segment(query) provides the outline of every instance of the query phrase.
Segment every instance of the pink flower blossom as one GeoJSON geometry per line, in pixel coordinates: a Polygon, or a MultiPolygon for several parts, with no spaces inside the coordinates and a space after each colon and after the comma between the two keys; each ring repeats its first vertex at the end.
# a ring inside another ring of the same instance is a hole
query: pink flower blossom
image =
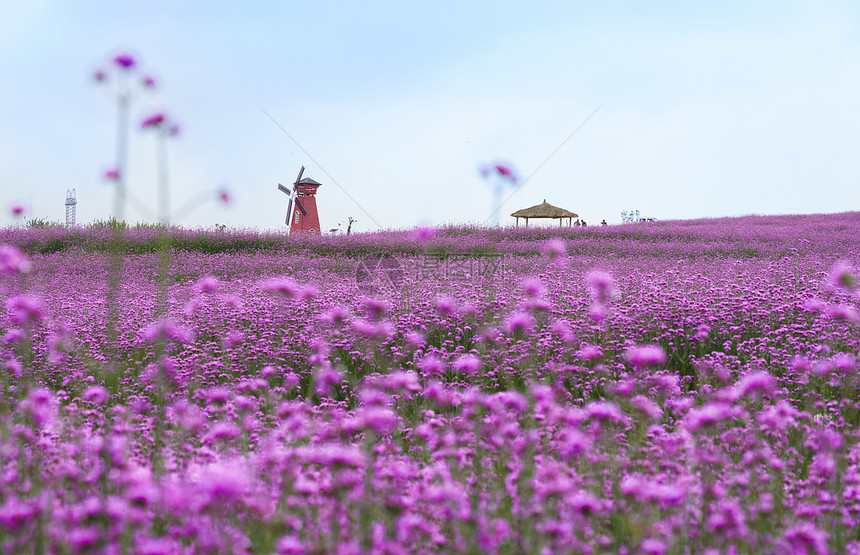
{"type": "Polygon", "coordinates": [[[593,270],[586,275],[586,285],[593,299],[598,302],[603,304],[607,303],[615,292],[615,287],[613,278],[609,273],[598,270],[593,270]]]}
{"type": "Polygon", "coordinates": [[[466,354],[459,357],[453,362],[452,367],[457,372],[468,375],[473,375],[477,373],[481,367],[481,360],[476,354],[466,354]]]}
{"type": "Polygon", "coordinates": [[[585,410],[588,417],[594,420],[601,421],[609,421],[617,423],[621,423],[625,421],[626,417],[619,407],[613,403],[605,401],[595,401],[586,405],[585,410]]]}
{"type": "Polygon", "coordinates": [[[625,352],[624,357],[633,367],[637,369],[664,364],[667,359],[665,351],[658,345],[640,345],[629,347],[625,352]]]}
{"type": "Polygon", "coordinates": [[[498,163],[494,167],[495,172],[502,177],[507,179],[511,181],[515,181],[516,179],[514,172],[511,167],[505,164],[498,163]]]}
{"type": "Polygon", "coordinates": [[[122,53],[117,55],[112,59],[113,63],[121,68],[126,70],[130,69],[136,65],[135,59],[130,55],[126,53],[122,53]]]}
{"type": "Polygon", "coordinates": [[[650,399],[641,395],[638,395],[631,398],[630,401],[634,406],[647,416],[653,420],[657,420],[662,417],[663,411],[657,403],[650,399]]]}
{"type": "Polygon", "coordinates": [[[690,432],[695,432],[702,428],[722,421],[731,417],[732,413],[731,405],[719,402],[715,402],[706,405],[700,408],[691,409],[684,418],[685,426],[690,432]]]}
{"type": "Polygon", "coordinates": [[[32,268],[32,265],[28,258],[16,247],[12,245],[0,245],[0,275],[11,275],[19,273],[29,273],[32,268]]]}
{"type": "Polygon", "coordinates": [[[603,352],[602,348],[598,345],[586,345],[578,351],[577,356],[582,359],[591,362],[599,359],[603,357],[603,352]]]}
{"type": "Polygon", "coordinates": [[[427,354],[419,361],[418,365],[424,375],[429,376],[436,376],[441,375],[444,371],[444,363],[439,357],[434,354],[427,354]]]}
{"type": "Polygon", "coordinates": [[[109,392],[103,387],[98,385],[94,385],[87,388],[83,393],[83,398],[92,403],[98,405],[104,404],[109,399],[109,392]]]}
{"type": "Polygon", "coordinates": [[[109,169],[104,172],[104,178],[108,180],[118,180],[120,177],[119,171],[116,169],[109,169]]]}
{"type": "Polygon", "coordinates": [[[437,298],[435,303],[436,307],[440,314],[446,317],[451,317],[456,315],[457,311],[457,304],[455,300],[449,297],[444,296],[437,298]]]}
{"type": "Polygon", "coordinates": [[[413,240],[420,242],[426,242],[432,240],[436,235],[436,231],[434,228],[427,226],[423,226],[417,228],[411,232],[411,236],[413,240]]]}
{"type": "Polygon", "coordinates": [[[166,121],[166,117],[164,113],[157,112],[144,119],[141,123],[141,128],[158,127],[166,121]]]}
{"type": "Polygon", "coordinates": [[[543,297],[546,293],[546,288],[539,278],[531,276],[524,279],[522,283],[523,290],[531,297],[543,297]]]}
{"type": "Polygon", "coordinates": [[[507,333],[515,335],[518,334],[528,334],[535,326],[536,322],[533,316],[526,312],[516,311],[509,315],[508,316],[503,323],[502,327],[507,333]]]}
{"type": "Polygon", "coordinates": [[[740,397],[751,396],[757,396],[763,394],[769,394],[774,391],[776,384],[774,377],[769,373],[761,371],[757,371],[749,374],[742,378],[735,387],[736,394],[740,397]]]}
{"type": "Polygon", "coordinates": [[[46,319],[46,310],[41,299],[30,295],[25,294],[12,297],[6,300],[6,309],[10,320],[15,324],[23,325],[30,324],[40,324],[46,319]]]}
{"type": "Polygon", "coordinates": [[[848,293],[852,292],[857,286],[857,278],[854,269],[851,264],[846,261],[842,260],[835,263],[830,269],[826,281],[827,286],[832,289],[838,291],[848,293]]]}
{"type": "Polygon", "coordinates": [[[668,550],[668,545],[662,540],[648,537],[650,538],[644,538],[640,545],[641,552],[648,555],[664,555],[668,550]]]}
{"type": "Polygon", "coordinates": [[[262,290],[266,292],[278,295],[285,298],[295,298],[299,292],[299,286],[292,278],[272,278],[262,282],[262,290]]]}
{"type": "Polygon", "coordinates": [[[545,256],[551,259],[559,259],[565,257],[567,253],[566,243],[561,239],[557,238],[553,238],[544,243],[541,248],[541,253],[545,256]]]}
{"type": "Polygon", "coordinates": [[[363,423],[376,434],[387,434],[393,431],[398,422],[397,415],[390,409],[386,407],[373,406],[364,408],[362,415],[363,423]]]}

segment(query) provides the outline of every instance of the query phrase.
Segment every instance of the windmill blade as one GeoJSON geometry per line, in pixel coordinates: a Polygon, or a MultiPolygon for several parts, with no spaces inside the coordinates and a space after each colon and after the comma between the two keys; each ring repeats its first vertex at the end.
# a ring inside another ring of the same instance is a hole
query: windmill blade
{"type": "Polygon", "coordinates": [[[298,184],[302,177],[305,167],[303,166],[301,166],[301,168],[297,177],[294,183],[296,185],[298,184]]]}
{"type": "Polygon", "coordinates": [[[295,203],[297,207],[302,214],[303,216],[307,216],[307,212],[305,208],[303,207],[298,198],[295,198],[295,203]]]}
{"type": "Polygon", "coordinates": [[[278,185],[278,189],[282,192],[288,195],[288,196],[291,195],[291,191],[286,187],[279,183],[278,185]]]}
{"type": "Polygon", "coordinates": [[[290,225],[290,221],[292,216],[292,208],[293,200],[294,199],[290,198],[288,208],[286,215],[285,225],[286,224],[290,225]]]}

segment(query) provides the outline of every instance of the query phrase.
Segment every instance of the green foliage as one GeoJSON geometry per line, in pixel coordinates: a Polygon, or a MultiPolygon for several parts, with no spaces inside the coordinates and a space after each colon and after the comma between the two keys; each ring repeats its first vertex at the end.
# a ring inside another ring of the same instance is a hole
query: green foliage
{"type": "Polygon", "coordinates": [[[105,220],[95,220],[92,225],[92,227],[99,228],[104,228],[117,229],[124,230],[129,228],[128,224],[124,220],[120,221],[112,216],[105,220]]]}
{"type": "Polygon", "coordinates": [[[56,221],[51,221],[46,218],[35,218],[35,217],[26,221],[26,226],[36,228],[44,228],[63,227],[63,223],[56,221]]]}

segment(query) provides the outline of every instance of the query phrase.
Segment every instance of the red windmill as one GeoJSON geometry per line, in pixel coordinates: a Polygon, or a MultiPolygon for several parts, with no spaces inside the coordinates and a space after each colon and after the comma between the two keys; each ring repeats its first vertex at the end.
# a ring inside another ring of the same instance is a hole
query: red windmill
{"type": "Polygon", "coordinates": [[[322,184],[310,178],[301,179],[305,168],[302,166],[293,187],[292,191],[280,184],[277,188],[290,197],[285,224],[290,224],[290,233],[315,233],[320,234],[321,230],[315,196],[317,189],[322,184]]]}

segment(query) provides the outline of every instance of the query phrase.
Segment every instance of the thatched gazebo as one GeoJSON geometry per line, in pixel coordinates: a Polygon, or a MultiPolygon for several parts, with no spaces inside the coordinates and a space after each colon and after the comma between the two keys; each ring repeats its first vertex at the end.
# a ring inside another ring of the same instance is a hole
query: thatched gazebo
{"type": "Polygon", "coordinates": [[[542,204],[519,210],[510,215],[516,218],[516,223],[518,227],[519,218],[525,218],[526,226],[528,228],[528,222],[530,218],[557,218],[561,227],[563,218],[568,218],[568,226],[572,225],[573,218],[578,218],[578,215],[562,208],[557,207],[547,203],[545,199],[542,204]]]}

